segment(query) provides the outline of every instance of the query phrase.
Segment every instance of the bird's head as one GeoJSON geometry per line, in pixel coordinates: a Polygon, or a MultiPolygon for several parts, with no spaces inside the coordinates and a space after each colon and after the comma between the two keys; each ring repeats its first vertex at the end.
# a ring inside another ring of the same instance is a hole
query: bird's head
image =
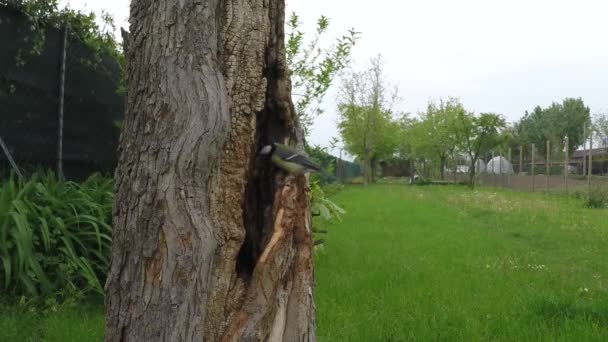
{"type": "Polygon", "coordinates": [[[270,145],[266,145],[261,149],[259,153],[262,155],[269,155],[272,151],[272,146],[270,145]]]}

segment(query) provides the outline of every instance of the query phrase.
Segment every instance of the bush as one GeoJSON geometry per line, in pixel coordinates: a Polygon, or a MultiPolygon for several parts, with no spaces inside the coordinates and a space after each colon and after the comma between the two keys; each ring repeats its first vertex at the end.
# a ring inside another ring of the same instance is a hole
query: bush
{"type": "Polygon", "coordinates": [[[113,197],[113,179],[94,175],[81,184],[61,181],[52,173],[43,174],[37,173],[28,180],[15,180],[11,178],[3,183],[0,189],[0,289],[13,296],[24,295],[35,297],[39,296],[52,297],[60,295],[62,290],[68,293],[79,292],[102,294],[105,277],[108,268],[111,248],[111,213],[113,197]]]}
{"type": "Polygon", "coordinates": [[[608,191],[603,191],[601,190],[598,189],[591,191],[588,196],[587,196],[585,205],[589,208],[608,208],[608,191]]]}

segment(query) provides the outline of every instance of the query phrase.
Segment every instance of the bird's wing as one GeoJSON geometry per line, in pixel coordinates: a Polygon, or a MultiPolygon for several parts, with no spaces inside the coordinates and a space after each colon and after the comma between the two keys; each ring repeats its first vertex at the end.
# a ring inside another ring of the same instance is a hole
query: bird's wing
{"type": "Polygon", "coordinates": [[[307,158],[306,157],[301,155],[298,155],[293,158],[289,160],[289,162],[296,163],[303,166],[307,169],[319,172],[321,169],[318,165],[311,161],[307,158]]]}
{"type": "Polygon", "coordinates": [[[284,159],[284,160],[289,161],[299,156],[299,154],[295,153],[290,156],[284,159]]]}
{"type": "Polygon", "coordinates": [[[303,166],[308,169],[316,171],[320,171],[321,169],[320,167],[311,161],[305,156],[292,150],[289,150],[277,148],[274,152],[283,160],[289,162],[298,164],[303,166]]]}

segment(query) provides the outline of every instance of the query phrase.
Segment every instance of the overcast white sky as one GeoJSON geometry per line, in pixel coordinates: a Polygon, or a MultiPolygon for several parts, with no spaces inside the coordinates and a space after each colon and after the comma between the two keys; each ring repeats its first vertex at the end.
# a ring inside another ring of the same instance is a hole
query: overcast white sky
{"type": "MultiPolygon", "coordinates": [[[[510,122],[516,120],[537,105],[545,106],[567,97],[581,97],[594,113],[608,111],[608,27],[605,23],[608,10],[608,1],[601,0],[376,0],[287,0],[288,12],[295,11],[311,30],[318,16],[322,14],[332,19],[330,34],[337,37],[351,27],[363,33],[354,53],[355,67],[364,67],[371,56],[382,54],[388,79],[399,87],[401,97],[400,110],[415,113],[424,109],[429,99],[452,96],[458,96],[468,108],[477,112],[493,111],[505,115],[510,122]]],[[[332,137],[337,136],[336,126],[335,89],[332,89],[325,102],[326,112],[314,127],[309,141],[326,147],[332,137]]],[[[114,15],[119,25],[127,26],[129,0],[63,0],[72,7],[100,12],[102,8],[114,15]]]]}

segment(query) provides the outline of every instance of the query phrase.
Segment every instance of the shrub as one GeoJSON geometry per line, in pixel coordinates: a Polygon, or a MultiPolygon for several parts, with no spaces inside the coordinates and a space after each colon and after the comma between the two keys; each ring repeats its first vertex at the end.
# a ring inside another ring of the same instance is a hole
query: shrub
{"type": "Polygon", "coordinates": [[[604,191],[597,189],[592,191],[588,194],[588,195],[586,199],[586,203],[585,203],[588,208],[608,208],[608,191],[604,191]]]}
{"type": "Polygon", "coordinates": [[[61,181],[52,173],[43,174],[39,173],[34,175],[28,180],[16,180],[11,177],[0,186],[0,287],[4,292],[14,296],[21,295],[54,297],[65,291],[70,292],[103,293],[103,284],[108,267],[111,247],[111,217],[113,180],[99,176],[93,176],[81,184],[61,181]]]}

